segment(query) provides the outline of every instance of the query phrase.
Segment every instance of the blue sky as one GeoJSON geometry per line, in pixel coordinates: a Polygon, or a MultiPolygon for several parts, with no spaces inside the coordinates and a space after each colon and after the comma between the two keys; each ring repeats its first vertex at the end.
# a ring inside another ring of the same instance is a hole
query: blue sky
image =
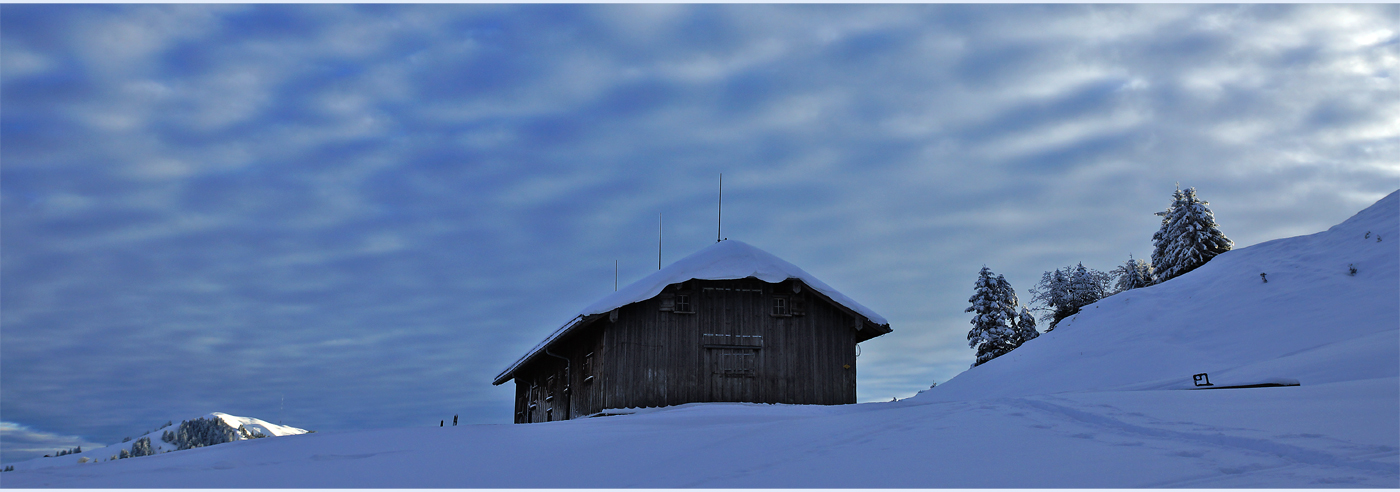
{"type": "Polygon", "coordinates": [[[513,388],[490,386],[491,378],[581,308],[612,291],[614,260],[623,284],[655,269],[658,214],[663,214],[667,263],[714,241],[717,176],[724,172],[724,232],[792,262],[889,319],[895,332],[861,345],[859,399],[902,398],[963,371],[973,360],[964,308],[981,265],[1006,276],[1024,299],[1043,271],[1077,263],[1103,270],[1151,253],[1150,238],[1177,182],[1210,201],[1223,230],[1240,246],[1327,229],[1400,186],[1400,5],[418,5],[6,5],[0,7],[0,456],[6,463],[76,445],[116,442],[164,423],[220,410],[322,431],[430,425],[459,413],[466,423],[509,423],[513,388]]]}

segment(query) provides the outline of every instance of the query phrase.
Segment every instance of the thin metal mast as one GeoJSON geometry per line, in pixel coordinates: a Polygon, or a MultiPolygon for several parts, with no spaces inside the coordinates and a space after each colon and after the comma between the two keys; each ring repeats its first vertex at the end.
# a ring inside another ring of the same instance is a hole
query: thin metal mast
{"type": "Polygon", "coordinates": [[[722,220],[722,173],[720,173],[719,178],[719,204],[718,211],[717,234],[717,242],[721,242],[722,220]]]}
{"type": "Polygon", "coordinates": [[[662,215],[660,212],[658,215],[658,270],[660,270],[662,266],[662,230],[663,232],[662,223],[662,215]]]}

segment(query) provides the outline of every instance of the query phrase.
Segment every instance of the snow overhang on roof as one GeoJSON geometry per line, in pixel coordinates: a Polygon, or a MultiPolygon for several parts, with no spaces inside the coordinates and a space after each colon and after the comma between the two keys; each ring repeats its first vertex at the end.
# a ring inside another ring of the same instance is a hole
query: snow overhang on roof
{"type": "Polygon", "coordinates": [[[711,245],[633,283],[628,285],[588,306],[504,371],[499,374],[493,383],[499,385],[511,379],[516,369],[542,351],[551,343],[578,326],[588,316],[610,312],[617,308],[654,297],[669,285],[694,279],[705,280],[727,280],[753,277],[765,282],[776,283],[791,279],[800,279],[804,284],[826,296],[834,302],[864,317],[873,324],[888,329],[888,321],[872,310],[858,303],[791,263],[741,241],[725,240],[711,245]]]}

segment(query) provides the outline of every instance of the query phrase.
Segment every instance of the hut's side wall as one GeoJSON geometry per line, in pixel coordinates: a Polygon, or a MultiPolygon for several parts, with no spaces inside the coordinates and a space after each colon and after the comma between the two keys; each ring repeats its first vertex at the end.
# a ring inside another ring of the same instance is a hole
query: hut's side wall
{"type": "Polygon", "coordinates": [[[515,375],[516,389],[515,423],[530,423],[569,419],[592,414],[602,410],[603,390],[599,370],[604,356],[602,352],[602,324],[596,321],[551,345],[549,353],[557,356],[543,354],[519,370],[515,375]],[[559,357],[568,358],[567,363],[559,357]]]}

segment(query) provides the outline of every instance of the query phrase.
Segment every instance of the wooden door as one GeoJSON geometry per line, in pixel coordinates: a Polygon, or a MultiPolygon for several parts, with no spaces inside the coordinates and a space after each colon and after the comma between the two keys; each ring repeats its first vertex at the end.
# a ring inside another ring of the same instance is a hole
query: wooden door
{"type": "Polygon", "coordinates": [[[715,283],[701,288],[701,328],[702,372],[706,379],[706,401],[745,402],[758,401],[758,382],[763,347],[762,324],[766,317],[763,308],[763,284],[752,280],[738,280],[715,283]]]}

